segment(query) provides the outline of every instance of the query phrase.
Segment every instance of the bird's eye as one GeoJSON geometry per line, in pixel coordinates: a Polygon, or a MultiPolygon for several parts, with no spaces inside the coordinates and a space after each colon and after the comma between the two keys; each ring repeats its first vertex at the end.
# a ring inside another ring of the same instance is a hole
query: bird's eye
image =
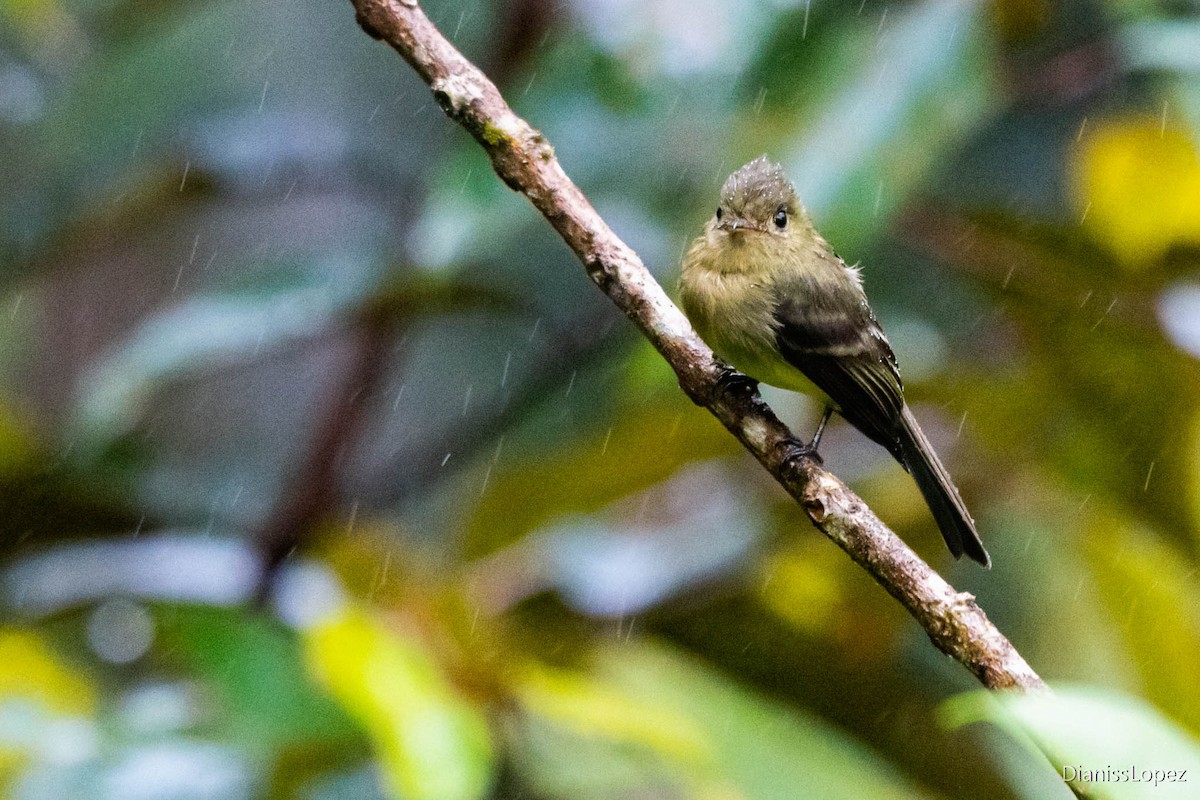
{"type": "Polygon", "coordinates": [[[723,217],[723,211],[722,207],[718,207],[716,210],[715,216],[718,221],[723,217]]]}
{"type": "Polygon", "coordinates": [[[786,208],[779,208],[776,212],[773,218],[774,223],[778,229],[782,229],[786,227],[788,219],[786,208]]]}

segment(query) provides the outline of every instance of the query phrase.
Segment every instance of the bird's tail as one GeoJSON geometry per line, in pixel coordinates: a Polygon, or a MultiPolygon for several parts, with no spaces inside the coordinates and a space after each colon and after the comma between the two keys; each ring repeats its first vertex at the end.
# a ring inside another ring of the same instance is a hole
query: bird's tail
{"type": "Polygon", "coordinates": [[[950,551],[958,559],[964,552],[971,558],[989,569],[991,563],[970,515],[948,473],[920,428],[906,404],[901,414],[900,445],[905,464],[911,473],[932,513],[950,551]]]}

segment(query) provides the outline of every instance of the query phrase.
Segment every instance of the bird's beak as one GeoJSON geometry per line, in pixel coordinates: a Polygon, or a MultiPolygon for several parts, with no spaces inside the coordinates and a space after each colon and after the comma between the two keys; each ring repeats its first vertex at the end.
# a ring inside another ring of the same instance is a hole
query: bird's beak
{"type": "Polygon", "coordinates": [[[717,223],[717,228],[732,234],[741,231],[752,230],[757,231],[762,229],[757,226],[744,219],[736,217],[729,217],[717,223]]]}

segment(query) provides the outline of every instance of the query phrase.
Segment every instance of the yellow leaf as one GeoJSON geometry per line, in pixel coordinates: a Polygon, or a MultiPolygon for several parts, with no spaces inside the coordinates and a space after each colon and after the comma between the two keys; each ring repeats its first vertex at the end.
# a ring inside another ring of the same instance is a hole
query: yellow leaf
{"type": "MultiPolygon", "coordinates": [[[[842,601],[843,587],[836,570],[826,569],[821,555],[794,548],[781,551],[770,558],[764,568],[764,579],[761,590],[761,597],[764,604],[779,616],[803,631],[815,634],[825,633],[829,626],[838,623],[837,606],[842,601]]],[[[829,548],[822,548],[822,552],[841,557],[829,548]]]]}
{"type": "Polygon", "coordinates": [[[516,681],[514,693],[528,711],[561,725],[581,735],[641,746],[675,761],[707,764],[713,760],[712,747],[690,719],[664,706],[658,706],[633,698],[629,694],[586,673],[565,671],[530,664],[516,681]]]}
{"type": "MultiPolygon", "coordinates": [[[[95,706],[95,687],[78,672],[61,663],[41,638],[35,632],[0,626],[0,709],[10,703],[36,703],[52,714],[66,716],[83,716],[91,713],[95,706]]],[[[0,735],[0,793],[13,779],[31,754],[31,744],[0,735]]]]}
{"type": "Polygon", "coordinates": [[[1152,531],[1115,516],[1099,514],[1081,541],[1116,633],[1121,636],[1142,682],[1142,693],[1161,707],[1171,709],[1177,720],[1190,727],[1193,732],[1200,731],[1200,686],[1195,679],[1195,666],[1200,659],[1200,588],[1186,558],[1152,531]]]}
{"type": "Polygon", "coordinates": [[[40,702],[53,712],[68,715],[89,715],[94,709],[95,701],[94,687],[78,671],[60,663],[41,638],[32,632],[13,628],[0,628],[0,703],[13,698],[18,698],[40,702]]]}
{"type": "Polygon", "coordinates": [[[1142,117],[1106,120],[1086,127],[1072,170],[1082,222],[1096,240],[1104,244],[1130,269],[1140,269],[1162,258],[1173,244],[1180,242],[1200,243],[1200,159],[1191,133],[1174,126],[1164,126],[1160,119],[1142,117]]]}
{"type": "Polygon", "coordinates": [[[491,779],[492,750],[488,727],[482,715],[455,692],[429,653],[410,640],[401,638],[363,611],[348,605],[342,612],[302,632],[307,663],[333,696],[361,723],[374,743],[393,796],[407,800],[471,800],[485,796],[491,779]]]}

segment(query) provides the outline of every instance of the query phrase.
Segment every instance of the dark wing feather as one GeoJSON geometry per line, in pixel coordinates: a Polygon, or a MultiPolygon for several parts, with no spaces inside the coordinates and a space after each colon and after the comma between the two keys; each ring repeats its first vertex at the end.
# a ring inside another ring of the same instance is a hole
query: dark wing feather
{"type": "MultiPolygon", "coordinates": [[[[947,472],[905,404],[896,358],[858,286],[849,275],[829,269],[791,281],[790,285],[777,286],[776,341],[782,355],[828,395],[845,418],[872,439],[887,448],[913,476],[931,510],[950,551],[956,558],[965,553],[987,567],[991,562],[968,511],[947,472]],[[819,285],[822,279],[829,283],[843,279],[848,285],[819,285]]],[[[835,266],[828,258],[823,266],[835,266]]]]}
{"type": "Polygon", "coordinates": [[[845,418],[873,440],[887,448],[901,463],[905,463],[899,440],[899,426],[904,402],[902,385],[894,354],[878,323],[857,286],[837,287],[839,291],[817,285],[813,278],[802,278],[794,285],[780,288],[775,315],[777,324],[777,345],[784,358],[803,373],[830,397],[845,418]]]}

